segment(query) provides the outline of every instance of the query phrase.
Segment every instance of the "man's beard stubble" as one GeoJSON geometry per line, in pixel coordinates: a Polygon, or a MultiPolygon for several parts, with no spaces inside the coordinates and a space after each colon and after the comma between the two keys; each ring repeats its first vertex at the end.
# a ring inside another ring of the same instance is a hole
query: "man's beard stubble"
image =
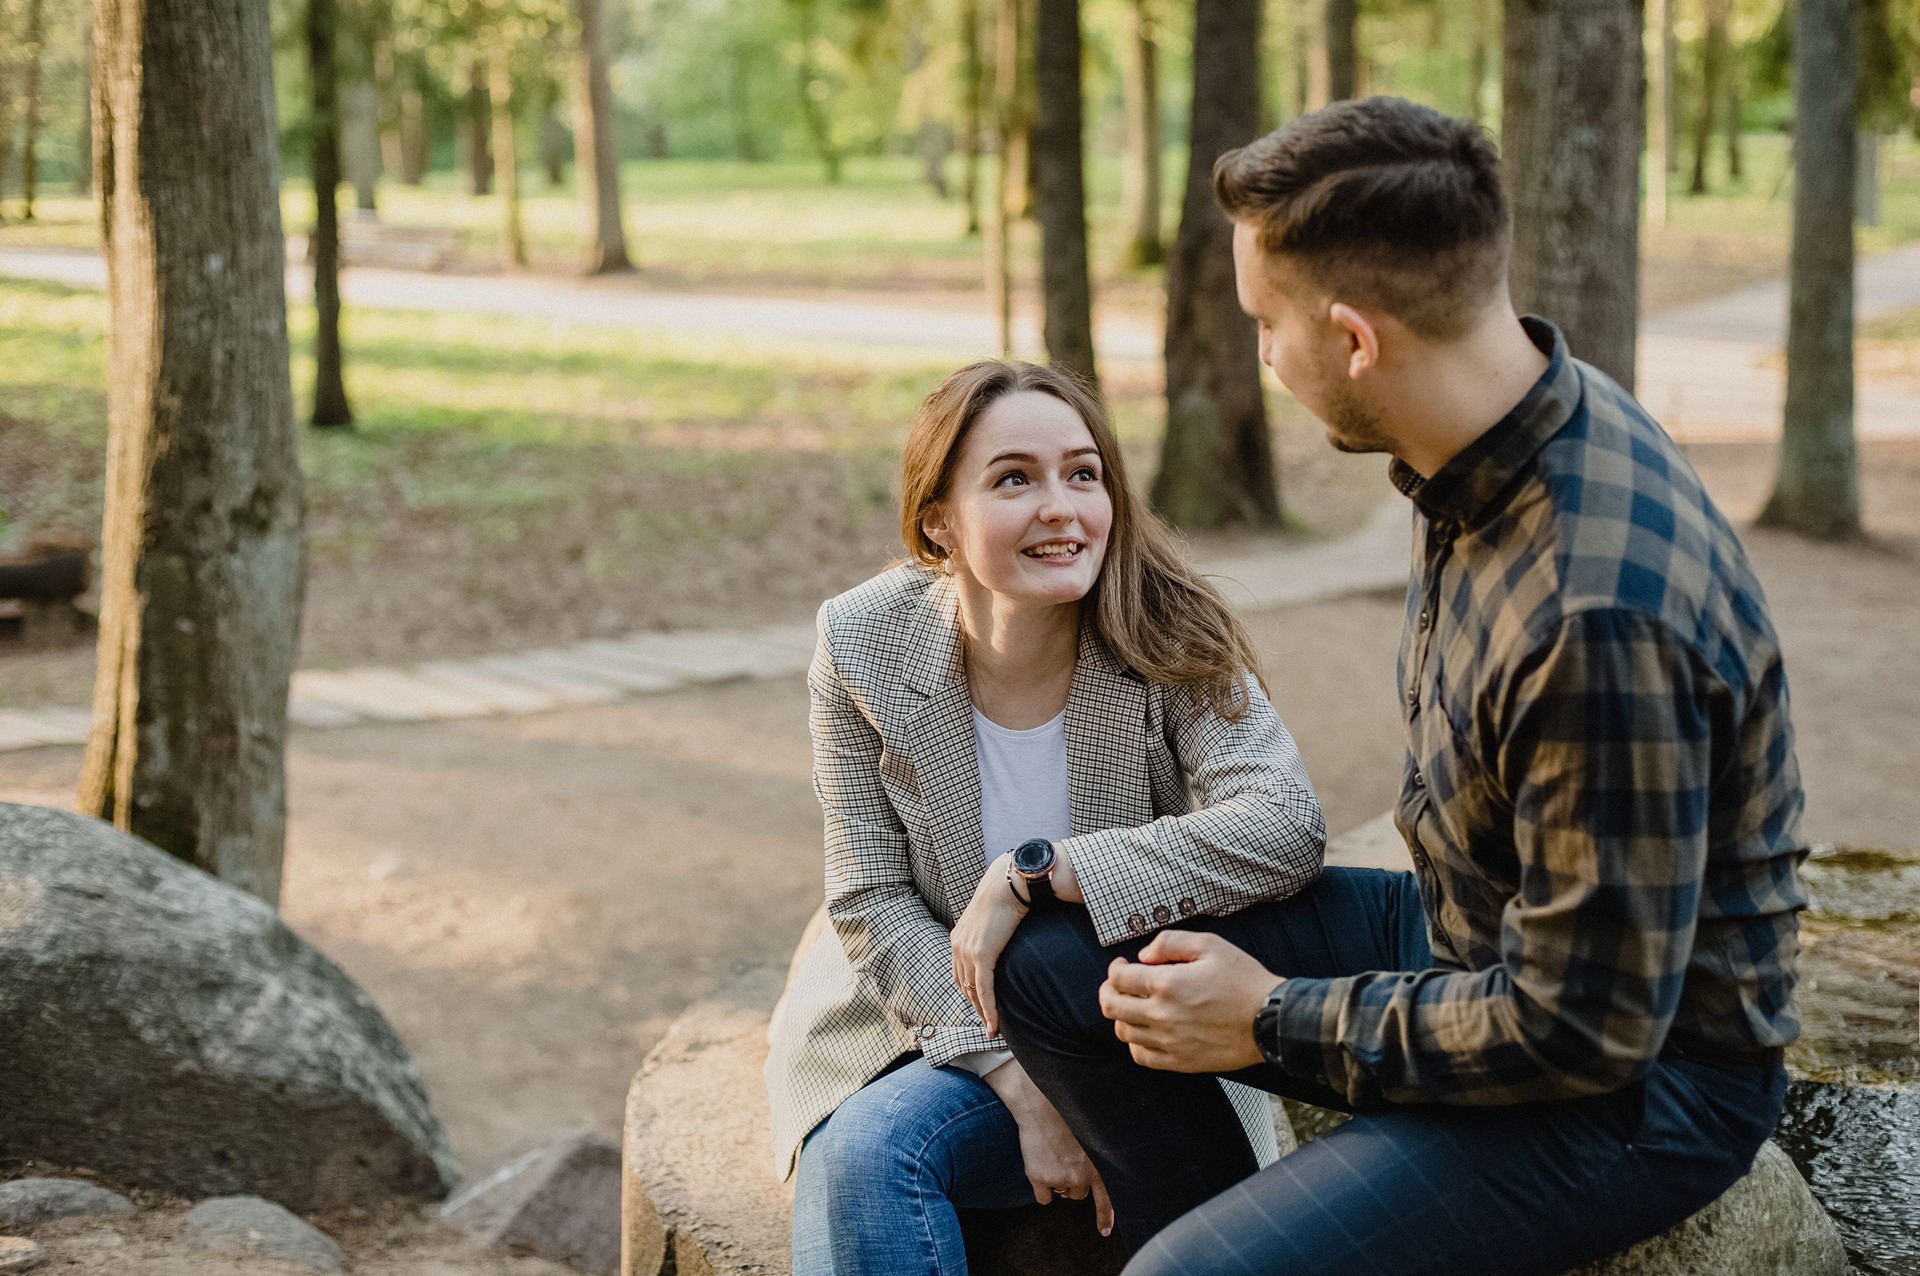
{"type": "Polygon", "coordinates": [[[1327,410],[1324,422],[1329,443],[1338,451],[1356,454],[1384,453],[1393,451],[1392,441],[1381,430],[1379,413],[1361,400],[1348,380],[1339,377],[1328,386],[1327,410]]]}

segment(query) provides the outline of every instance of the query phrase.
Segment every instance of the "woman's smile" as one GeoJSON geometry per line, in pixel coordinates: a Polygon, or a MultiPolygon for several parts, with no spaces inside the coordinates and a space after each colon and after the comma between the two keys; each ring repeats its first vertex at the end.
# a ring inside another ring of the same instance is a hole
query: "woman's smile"
{"type": "Polygon", "coordinates": [[[1085,547],[1083,542],[1075,540],[1056,539],[1022,549],[1021,553],[1030,558],[1053,564],[1066,564],[1076,561],[1085,547]]]}

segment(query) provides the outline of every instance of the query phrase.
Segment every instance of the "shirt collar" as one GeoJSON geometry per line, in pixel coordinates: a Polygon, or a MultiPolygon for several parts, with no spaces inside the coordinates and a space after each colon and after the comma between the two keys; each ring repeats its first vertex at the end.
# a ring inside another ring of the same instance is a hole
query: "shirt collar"
{"type": "Polygon", "coordinates": [[[1510,485],[1526,464],[1570,420],[1582,397],[1581,379],[1558,327],[1546,320],[1527,315],[1520,320],[1528,336],[1550,360],[1548,367],[1514,408],[1427,479],[1396,457],[1388,470],[1393,483],[1430,520],[1472,525],[1510,485]]]}

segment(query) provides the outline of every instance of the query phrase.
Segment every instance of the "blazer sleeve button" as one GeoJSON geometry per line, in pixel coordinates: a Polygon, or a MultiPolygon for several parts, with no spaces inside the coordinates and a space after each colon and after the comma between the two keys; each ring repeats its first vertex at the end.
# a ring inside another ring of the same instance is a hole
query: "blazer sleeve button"
{"type": "Polygon", "coordinates": [[[1178,901],[1177,907],[1182,917],[1191,917],[1196,911],[1196,903],[1191,897],[1184,897],[1178,901]]]}
{"type": "Polygon", "coordinates": [[[919,1030],[919,1034],[922,1039],[932,1039],[936,1034],[937,1030],[933,1025],[924,1026],[919,1030]]]}
{"type": "Polygon", "coordinates": [[[1144,915],[1140,913],[1134,913],[1128,918],[1128,923],[1132,931],[1137,932],[1145,931],[1147,924],[1146,919],[1144,915]]]}
{"type": "Polygon", "coordinates": [[[1165,904],[1154,907],[1153,912],[1153,920],[1158,925],[1166,925],[1172,918],[1172,913],[1165,904]]]}

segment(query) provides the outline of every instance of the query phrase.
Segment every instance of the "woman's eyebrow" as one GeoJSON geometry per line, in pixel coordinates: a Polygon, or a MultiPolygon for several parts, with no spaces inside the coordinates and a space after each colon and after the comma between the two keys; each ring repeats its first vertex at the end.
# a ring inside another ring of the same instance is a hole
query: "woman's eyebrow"
{"type": "MultiPolygon", "coordinates": [[[[1035,464],[1039,463],[1039,458],[1030,453],[1015,451],[1008,451],[996,455],[988,461],[989,466],[1005,461],[1018,461],[1035,464]]],[[[1063,460],[1090,454],[1098,456],[1099,450],[1096,446],[1087,446],[1064,453],[1063,460]]]]}

